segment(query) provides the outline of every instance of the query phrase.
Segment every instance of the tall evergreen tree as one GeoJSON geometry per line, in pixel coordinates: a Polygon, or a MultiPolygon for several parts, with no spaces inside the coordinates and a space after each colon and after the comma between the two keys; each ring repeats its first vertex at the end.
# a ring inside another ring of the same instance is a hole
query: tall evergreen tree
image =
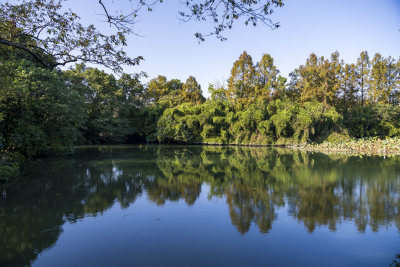
{"type": "Polygon", "coordinates": [[[388,69],[388,63],[386,59],[380,54],[376,53],[371,61],[372,65],[369,85],[370,85],[369,97],[373,103],[377,103],[384,104],[388,103],[390,92],[390,88],[387,87],[388,83],[387,75],[388,69]]]}
{"type": "Polygon", "coordinates": [[[400,105],[400,56],[396,64],[397,77],[396,82],[396,88],[392,94],[391,101],[391,103],[396,105],[400,105]]]}
{"type": "Polygon", "coordinates": [[[357,75],[358,91],[361,93],[360,98],[361,106],[364,106],[368,90],[368,81],[370,73],[370,68],[371,66],[368,53],[367,51],[363,51],[358,58],[357,61],[356,67],[357,71],[357,75]]]}
{"type": "Polygon", "coordinates": [[[278,77],[279,71],[274,64],[274,59],[268,54],[263,54],[261,60],[256,65],[256,83],[255,92],[257,98],[261,97],[263,99],[269,99],[272,93],[277,89],[278,85],[278,77]]]}
{"type": "Polygon", "coordinates": [[[156,102],[163,96],[168,94],[169,92],[169,87],[167,83],[167,78],[164,76],[160,75],[150,80],[147,87],[147,96],[150,100],[152,102],[156,102]]]}
{"type": "Polygon", "coordinates": [[[351,108],[356,106],[358,101],[358,90],[356,70],[356,65],[354,64],[346,64],[343,69],[343,74],[341,82],[341,88],[340,99],[341,107],[345,109],[351,108]]]}
{"type": "Polygon", "coordinates": [[[305,65],[300,66],[299,71],[299,79],[296,86],[299,87],[301,100],[306,101],[314,99],[324,103],[326,105],[334,105],[336,101],[336,98],[340,83],[340,74],[341,66],[339,60],[339,54],[336,52],[331,55],[331,60],[322,57],[318,58],[315,54],[311,54],[305,65]]]}
{"type": "Polygon", "coordinates": [[[201,87],[198,83],[194,76],[190,76],[183,85],[180,95],[183,102],[189,102],[197,104],[199,104],[203,103],[205,99],[202,94],[201,87]]]}
{"type": "Polygon", "coordinates": [[[398,62],[393,58],[389,56],[387,59],[387,67],[386,80],[387,82],[386,87],[388,91],[389,94],[388,99],[389,97],[388,102],[392,104],[397,104],[398,102],[398,98],[397,100],[399,88],[400,76],[399,62],[398,62]]]}
{"type": "Polygon", "coordinates": [[[238,60],[235,61],[231,70],[231,75],[228,81],[228,85],[227,96],[230,101],[237,104],[246,104],[250,102],[254,101],[255,95],[255,81],[256,77],[255,73],[255,69],[252,58],[245,50],[240,56],[238,60]]]}
{"type": "Polygon", "coordinates": [[[303,87],[301,82],[300,79],[300,67],[289,73],[290,80],[285,91],[285,95],[294,102],[299,100],[301,95],[301,91],[303,87]]]}

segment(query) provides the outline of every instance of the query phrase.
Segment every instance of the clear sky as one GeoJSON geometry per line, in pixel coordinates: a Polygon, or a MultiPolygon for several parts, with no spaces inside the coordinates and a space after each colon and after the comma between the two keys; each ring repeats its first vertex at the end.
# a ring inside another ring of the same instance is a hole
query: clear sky
{"type": "MultiPolygon", "coordinates": [[[[258,61],[264,53],[270,53],[275,60],[275,64],[285,78],[294,69],[304,63],[309,54],[313,52],[320,56],[329,56],[333,51],[338,51],[346,63],[355,62],[361,51],[366,50],[372,55],[377,51],[385,56],[400,57],[400,0],[286,0],[284,6],[276,10],[273,16],[274,21],[280,22],[281,27],[275,30],[262,25],[255,27],[247,27],[241,24],[236,24],[232,30],[225,32],[228,41],[222,42],[214,37],[209,37],[206,41],[199,44],[198,40],[193,36],[196,31],[206,32],[212,28],[206,23],[191,22],[185,23],[178,20],[177,12],[181,7],[181,0],[166,0],[161,4],[155,7],[153,12],[143,12],[138,22],[133,29],[143,37],[132,36],[128,38],[128,46],[126,50],[131,57],[142,55],[145,59],[138,67],[125,68],[125,72],[136,72],[145,71],[152,78],[160,74],[165,75],[168,79],[177,78],[183,81],[190,75],[194,75],[201,85],[204,95],[208,96],[207,90],[208,84],[227,79],[233,63],[243,51],[247,51],[253,58],[254,62],[258,61]]],[[[77,10],[80,16],[91,23],[96,15],[101,13],[101,9],[96,0],[69,0],[68,4],[73,10],[77,10]]],[[[129,0],[111,1],[107,3],[122,10],[129,10],[129,0]]],[[[104,25],[98,28],[106,31],[108,26],[104,25]]]]}

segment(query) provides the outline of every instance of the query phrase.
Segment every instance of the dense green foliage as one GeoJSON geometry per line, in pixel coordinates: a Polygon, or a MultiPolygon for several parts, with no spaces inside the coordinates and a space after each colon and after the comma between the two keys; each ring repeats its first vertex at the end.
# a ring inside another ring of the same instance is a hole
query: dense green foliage
{"type": "MultiPolygon", "coordinates": [[[[40,0],[1,4],[0,19],[0,180],[17,173],[19,159],[69,152],[77,144],[121,143],[142,141],[153,142],[236,144],[270,144],[305,143],[373,137],[385,138],[400,136],[400,60],[376,54],[371,58],[364,50],[354,64],[345,64],[336,51],[328,59],[311,54],[306,63],[290,73],[290,80],[281,76],[271,55],[265,53],[257,63],[244,51],[234,63],[226,85],[210,85],[208,89],[211,95],[209,99],[204,98],[199,84],[192,75],[185,82],[160,75],[143,85],[140,80],[144,74],[121,74],[121,64],[137,64],[142,57],[129,58],[123,49],[126,45],[126,37],[130,32],[128,26],[135,22],[128,16],[111,14],[100,0],[109,24],[116,30],[114,35],[105,35],[97,31],[94,25],[85,26],[80,23],[79,16],[71,10],[63,12],[63,3],[51,0],[40,0]],[[85,62],[99,64],[120,73],[118,77],[96,68],[84,66],[85,62]],[[66,70],[57,68],[72,62],[84,62],[66,70]]],[[[227,20],[218,24],[213,33],[223,40],[222,32],[230,28],[239,17],[245,18],[245,23],[255,24],[260,21],[275,27],[268,17],[272,9],[282,6],[282,1],[268,1],[264,4],[254,1],[233,1],[226,5],[225,15],[230,14],[227,20]],[[260,8],[255,18],[255,7],[260,8]]],[[[183,18],[199,20],[218,19],[221,15],[214,5],[214,1],[185,1],[188,11],[179,13],[183,18]]],[[[132,17],[139,12],[140,8],[131,13],[132,17]]],[[[197,37],[204,40],[204,36],[198,32],[197,37]]],[[[146,0],[139,2],[144,5],[149,4],[146,0]]]]}
{"type": "Polygon", "coordinates": [[[142,85],[140,80],[142,75],[123,74],[118,78],[106,72],[80,64],[68,70],[51,70],[44,68],[17,51],[7,48],[1,52],[0,87],[0,122],[2,155],[0,169],[3,178],[16,173],[17,164],[13,158],[28,158],[70,151],[76,144],[92,144],[138,142],[192,143],[262,145],[268,144],[319,143],[371,137],[386,138],[400,136],[400,62],[377,54],[370,63],[367,52],[362,52],[357,64],[345,64],[335,51],[329,60],[312,54],[306,63],[291,73],[289,82],[281,76],[270,55],[266,54],[256,64],[245,51],[234,64],[227,86],[209,85],[210,98],[204,99],[200,86],[194,77],[190,76],[185,82],[175,79],[170,80],[161,75],[142,85]]]}
{"type": "Polygon", "coordinates": [[[12,60],[5,62],[1,62],[0,75],[0,143],[1,150],[0,167],[0,175],[3,180],[17,173],[19,159],[23,157],[32,157],[70,151],[81,133],[79,129],[84,123],[86,116],[82,99],[76,91],[69,91],[59,71],[40,68],[25,60],[12,60]]]}
{"type": "Polygon", "coordinates": [[[2,65],[0,76],[2,81],[0,98],[1,108],[1,122],[2,136],[6,149],[13,151],[17,151],[28,157],[45,154],[51,151],[54,152],[72,147],[77,139],[79,133],[78,129],[82,124],[86,116],[83,107],[83,102],[78,92],[72,90],[68,90],[62,77],[58,71],[39,68],[26,61],[9,61],[2,65]]]}

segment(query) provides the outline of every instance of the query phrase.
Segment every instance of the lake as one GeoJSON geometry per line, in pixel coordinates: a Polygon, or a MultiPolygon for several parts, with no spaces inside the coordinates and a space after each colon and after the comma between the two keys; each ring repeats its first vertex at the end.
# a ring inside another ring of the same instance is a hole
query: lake
{"type": "Polygon", "coordinates": [[[287,266],[396,266],[400,252],[400,157],[354,156],[303,152],[283,149],[216,146],[175,146],[140,145],[136,146],[98,146],[78,148],[74,156],[43,159],[31,162],[25,166],[22,176],[17,183],[0,189],[0,266],[7,266],[287,266]]]}

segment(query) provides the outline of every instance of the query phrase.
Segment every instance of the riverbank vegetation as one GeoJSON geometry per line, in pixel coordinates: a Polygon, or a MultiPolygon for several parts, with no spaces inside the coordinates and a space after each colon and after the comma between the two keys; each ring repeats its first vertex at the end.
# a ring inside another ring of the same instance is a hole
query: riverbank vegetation
{"type": "Polygon", "coordinates": [[[333,152],[340,152],[356,154],[381,155],[396,155],[400,154],[400,138],[396,137],[395,138],[381,139],[374,137],[370,138],[356,139],[351,139],[343,141],[333,142],[325,141],[322,143],[307,144],[298,146],[299,148],[312,151],[333,152]]]}
{"type": "MultiPolygon", "coordinates": [[[[210,84],[208,89],[210,96],[206,99],[199,84],[193,75],[182,81],[160,75],[145,84],[141,81],[145,74],[129,74],[121,72],[120,64],[136,65],[142,58],[129,59],[120,47],[126,46],[124,34],[105,37],[90,27],[86,28],[76,22],[76,14],[70,12],[60,16],[55,16],[60,7],[52,2],[38,1],[29,10],[53,10],[51,29],[46,44],[35,37],[40,28],[28,28],[29,23],[38,23],[30,12],[20,13],[27,7],[6,4],[1,14],[0,29],[1,36],[0,51],[0,178],[5,179],[17,173],[19,159],[37,157],[71,152],[75,145],[143,142],[259,145],[278,144],[334,143],[369,137],[384,139],[400,136],[400,60],[378,54],[371,56],[363,50],[355,63],[345,63],[336,51],[328,58],[311,54],[304,63],[290,73],[289,77],[282,77],[271,55],[265,54],[257,61],[244,51],[233,64],[229,79],[221,84],[210,84]],[[117,75],[80,63],[69,69],[58,68],[69,61],[99,63],[116,71],[117,75]],[[64,50],[71,41],[62,34],[76,33],[75,45],[83,58],[75,58],[64,50]],[[39,47],[48,47],[54,45],[54,55],[39,47]],[[13,44],[22,43],[29,47],[29,51],[13,44]]],[[[398,141],[392,141],[394,145],[398,147],[398,141]]]]}
{"type": "Polygon", "coordinates": [[[347,64],[340,60],[337,51],[328,59],[311,54],[305,63],[292,72],[289,80],[281,76],[270,55],[266,54],[256,64],[245,51],[233,65],[230,77],[226,85],[209,84],[210,97],[206,99],[195,77],[191,76],[185,81],[167,78],[161,75],[152,79],[146,85],[141,82],[141,75],[123,74],[118,77],[101,70],[80,64],[68,70],[46,69],[15,53],[11,58],[8,50],[2,54],[0,109],[1,113],[0,119],[2,154],[2,178],[15,172],[16,163],[10,153],[16,153],[26,158],[70,152],[74,145],[138,142],[229,144],[253,145],[322,143],[318,149],[356,149],[371,145],[365,138],[377,137],[374,149],[390,151],[399,149],[398,139],[386,140],[400,135],[399,78],[400,62],[377,54],[370,61],[367,52],[362,52],[356,63],[347,64]],[[361,142],[350,140],[364,138],[361,142]]]}

